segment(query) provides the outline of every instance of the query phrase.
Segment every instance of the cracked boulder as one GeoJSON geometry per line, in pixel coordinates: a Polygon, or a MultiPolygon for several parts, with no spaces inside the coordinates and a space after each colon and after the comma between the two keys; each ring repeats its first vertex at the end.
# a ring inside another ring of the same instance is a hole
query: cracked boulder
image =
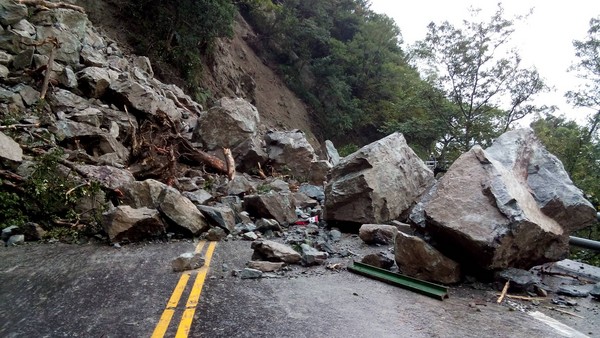
{"type": "Polygon", "coordinates": [[[240,98],[222,98],[211,108],[205,113],[200,116],[197,127],[194,131],[194,139],[200,141],[210,150],[221,148],[235,148],[243,142],[253,138],[257,133],[260,122],[258,110],[252,104],[245,100],[240,98]]]}
{"type": "Polygon", "coordinates": [[[410,217],[429,233],[439,249],[464,265],[485,270],[494,270],[512,267],[526,269],[545,262],[562,260],[568,253],[569,234],[595,221],[596,213],[593,207],[583,196],[582,192],[574,186],[557,158],[546,151],[529,128],[504,133],[487,151],[476,146],[456,160],[450,168],[410,217]]]}
{"type": "Polygon", "coordinates": [[[361,223],[384,223],[396,219],[411,207],[417,198],[431,186],[435,180],[432,172],[407,144],[402,134],[394,133],[387,137],[366,146],[354,153],[342,159],[330,172],[330,179],[325,188],[325,220],[330,221],[361,223]]]}

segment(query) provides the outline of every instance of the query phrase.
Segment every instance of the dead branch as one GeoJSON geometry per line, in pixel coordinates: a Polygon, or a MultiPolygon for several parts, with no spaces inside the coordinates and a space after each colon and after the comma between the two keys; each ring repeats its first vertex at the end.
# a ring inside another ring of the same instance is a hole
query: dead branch
{"type": "Polygon", "coordinates": [[[498,304],[502,302],[507,293],[509,287],[510,281],[507,281],[504,286],[502,291],[497,301],[498,304]]]}
{"type": "Polygon", "coordinates": [[[40,124],[38,123],[36,124],[15,124],[3,126],[0,126],[0,130],[8,129],[25,128],[36,128],[40,127],[40,124]]]}
{"type": "Polygon", "coordinates": [[[47,65],[47,67],[45,75],[40,93],[40,100],[44,100],[48,89],[48,86],[53,65],[56,54],[56,51],[59,46],[58,40],[55,36],[54,38],[50,38],[46,40],[51,40],[52,46],[52,47],[47,65]]]}
{"type": "Polygon", "coordinates": [[[260,162],[257,162],[258,168],[258,172],[259,176],[263,179],[267,179],[267,177],[264,172],[261,166],[260,162]]]}
{"type": "Polygon", "coordinates": [[[197,149],[193,147],[189,141],[180,136],[177,139],[182,147],[188,152],[187,156],[191,159],[199,163],[203,163],[224,174],[228,174],[227,165],[219,158],[197,149]]]}
{"type": "Polygon", "coordinates": [[[41,0],[19,0],[18,2],[25,5],[32,6],[37,6],[45,10],[50,9],[64,8],[73,10],[78,11],[82,13],[86,13],[83,7],[78,6],[71,4],[59,2],[60,3],[55,3],[47,1],[41,0]]]}
{"type": "Polygon", "coordinates": [[[571,312],[567,311],[552,307],[547,307],[548,309],[556,311],[562,313],[572,316],[582,319],[585,319],[585,317],[581,316],[571,312]]]}
{"type": "Polygon", "coordinates": [[[231,150],[228,148],[223,148],[223,154],[224,154],[227,171],[227,173],[229,180],[233,180],[235,176],[235,164],[233,156],[231,150]]]}
{"type": "MultiPolygon", "coordinates": [[[[505,297],[507,298],[520,300],[533,301],[537,301],[544,300],[547,298],[543,297],[537,297],[523,296],[506,294],[505,297]]],[[[502,294],[498,294],[499,297],[502,294]]]]}

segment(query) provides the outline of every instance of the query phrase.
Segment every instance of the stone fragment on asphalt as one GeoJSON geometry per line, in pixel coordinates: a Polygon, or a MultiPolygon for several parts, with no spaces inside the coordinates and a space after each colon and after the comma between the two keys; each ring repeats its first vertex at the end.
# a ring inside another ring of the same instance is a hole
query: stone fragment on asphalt
{"type": "Polygon", "coordinates": [[[247,232],[242,234],[242,238],[245,240],[248,240],[253,241],[258,239],[258,237],[256,233],[254,232],[247,232]]]}
{"type": "Polygon", "coordinates": [[[290,263],[290,264],[299,263],[302,259],[301,255],[292,248],[286,245],[275,242],[273,241],[266,240],[262,241],[254,241],[251,246],[252,249],[254,249],[253,259],[256,258],[262,259],[270,261],[290,263]]]}
{"type": "Polygon", "coordinates": [[[254,279],[261,278],[263,273],[262,271],[255,269],[250,268],[246,268],[241,271],[240,276],[243,279],[254,279]]]}
{"type": "Polygon", "coordinates": [[[307,244],[301,244],[302,254],[302,258],[303,262],[307,265],[317,265],[321,264],[325,262],[330,255],[326,252],[319,251],[312,247],[307,244]]]}
{"type": "Polygon", "coordinates": [[[196,269],[202,267],[205,262],[204,256],[203,258],[200,253],[188,252],[181,255],[172,261],[172,268],[174,272],[179,272],[196,269]]]}
{"type": "Polygon", "coordinates": [[[275,272],[281,269],[285,264],[286,263],[280,262],[258,261],[249,261],[247,265],[248,265],[249,268],[259,270],[263,272],[275,272]]]}

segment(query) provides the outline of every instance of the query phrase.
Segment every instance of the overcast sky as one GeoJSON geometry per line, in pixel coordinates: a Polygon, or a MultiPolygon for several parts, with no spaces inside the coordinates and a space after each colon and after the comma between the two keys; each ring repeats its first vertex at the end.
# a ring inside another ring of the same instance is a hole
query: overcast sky
{"type": "MultiPolygon", "coordinates": [[[[504,0],[500,1],[505,9],[505,17],[510,18],[514,15],[526,14],[532,7],[535,11],[523,24],[517,25],[512,43],[516,46],[525,62],[536,67],[549,85],[555,87],[555,91],[540,97],[537,102],[542,104],[559,106],[559,112],[582,123],[590,110],[574,110],[564,99],[564,93],[576,87],[578,80],[574,74],[567,72],[568,67],[576,61],[572,41],[576,39],[581,40],[585,38],[589,27],[589,20],[600,15],[600,0],[504,0]]],[[[446,20],[456,25],[460,25],[463,19],[470,19],[468,7],[482,8],[484,14],[481,18],[488,19],[496,11],[498,1],[451,0],[434,0],[405,2],[390,0],[372,0],[371,9],[376,12],[384,13],[393,18],[401,30],[405,44],[411,44],[425,37],[428,23],[433,22],[439,23],[446,20]]]]}

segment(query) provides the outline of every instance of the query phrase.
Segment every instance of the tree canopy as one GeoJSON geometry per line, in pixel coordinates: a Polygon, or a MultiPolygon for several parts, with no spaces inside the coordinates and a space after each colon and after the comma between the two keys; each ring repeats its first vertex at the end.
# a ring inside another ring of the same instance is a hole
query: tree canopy
{"type": "Polygon", "coordinates": [[[475,143],[486,147],[496,137],[507,130],[517,121],[533,113],[542,111],[547,108],[534,105],[532,101],[536,94],[546,90],[546,86],[535,68],[524,67],[517,50],[509,47],[510,38],[514,31],[514,21],[523,17],[516,17],[511,20],[505,18],[502,6],[499,4],[497,10],[488,21],[483,22],[476,19],[480,11],[472,10],[472,21],[464,20],[462,26],[457,27],[446,21],[440,24],[430,23],[426,38],[419,42],[415,50],[415,55],[424,65],[428,81],[442,92],[452,104],[445,112],[446,133],[440,143],[444,148],[442,152],[469,150],[475,143]]]}

